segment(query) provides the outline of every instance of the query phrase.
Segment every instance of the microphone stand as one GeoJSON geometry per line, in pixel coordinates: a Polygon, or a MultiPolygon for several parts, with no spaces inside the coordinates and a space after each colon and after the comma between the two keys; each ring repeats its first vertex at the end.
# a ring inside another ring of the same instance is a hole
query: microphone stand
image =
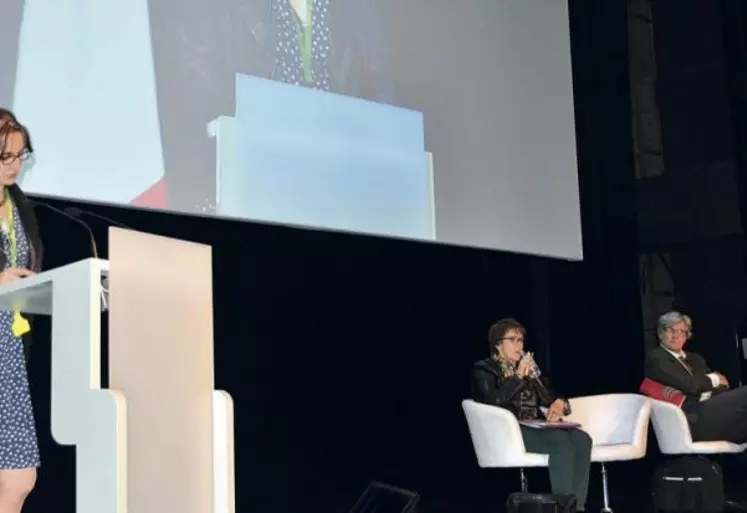
{"type": "Polygon", "coordinates": [[[87,232],[90,238],[91,247],[92,253],[94,258],[98,259],[99,257],[98,249],[95,237],[90,225],[81,219],[70,214],[63,210],[41,201],[33,200],[32,203],[33,206],[40,206],[48,209],[81,225],[87,232]]]}
{"type": "MultiPolygon", "coordinates": [[[[95,237],[93,231],[88,223],[76,216],[64,210],[42,201],[32,200],[32,204],[34,207],[39,206],[46,208],[56,213],[77,223],[85,228],[90,238],[91,250],[94,258],[99,259],[98,249],[95,237]]],[[[104,313],[108,308],[108,278],[103,278],[101,286],[101,309],[104,313]]]]}
{"type": "Polygon", "coordinates": [[[80,218],[86,216],[96,218],[109,224],[115,225],[127,229],[132,229],[131,227],[121,222],[115,220],[109,217],[90,210],[81,209],[76,207],[69,207],[64,209],[66,213],[76,218],[80,218]]]}

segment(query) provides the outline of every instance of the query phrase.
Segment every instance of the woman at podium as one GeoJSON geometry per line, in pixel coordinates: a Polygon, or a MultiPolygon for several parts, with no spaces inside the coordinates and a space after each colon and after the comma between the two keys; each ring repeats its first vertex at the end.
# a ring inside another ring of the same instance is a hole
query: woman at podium
{"type": "Polygon", "coordinates": [[[158,105],[169,208],[190,212],[199,211],[214,213],[216,197],[215,142],[207,137],[206,126],[219,116],[235,116],[236,74],[247,74],[271,80],[389,104],[394,103],[394,91],[386,49],[387,36],[382,27],[380,13],[375,0],[230,0],[219,2],[185,2],[181,0],[149,1],[158,105]]]}
{"type": "MultiPolygon", "coordinates": [[[[39,451],[26,367],[23,338],[30,330],[29,321],[18,312],[2,311],[0,315],[0,513],[20,513],[27,495],[33,489],[36,479],[36,469],[40,464],[39,451]]],[[[0,254],[0,286],[34,274],[41,269],[41,244],[35,215],[30,203],[16,183],[24,163],[33,153],[29,133],[10,111],[0,108],[0,182],[2,193],[0,200],[0,222],[2,250],[0,254]]]]}

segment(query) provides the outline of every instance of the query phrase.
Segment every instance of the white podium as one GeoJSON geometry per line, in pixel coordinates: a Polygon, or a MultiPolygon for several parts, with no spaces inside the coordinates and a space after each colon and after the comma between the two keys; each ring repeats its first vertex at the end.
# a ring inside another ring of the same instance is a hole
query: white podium
{"type": "Polygon", "coordinates": [[[234,513],[233,429],[232,404],[228,393],[213,390],[212,268],[210,246],[116,228],[109,229],[109,261],[87,259],[0,287],[0,310],[20,309],[25,312],[52,316],[52,417],[52,435],[59,444],[76,446],[76,513],[162,513],[169,510],[187,513],[234,513]],[[101,389],[100,374],[102,293],[109,295],[109,389],[101,389]],[[103,276],[108,276],[109,291],[101,289],[103,276]]]}

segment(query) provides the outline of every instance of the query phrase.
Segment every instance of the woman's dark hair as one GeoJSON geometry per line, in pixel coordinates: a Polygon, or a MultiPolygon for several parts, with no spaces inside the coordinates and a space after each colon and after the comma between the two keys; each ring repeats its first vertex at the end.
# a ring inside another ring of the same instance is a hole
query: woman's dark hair
{"type": "Polygon", "coordinates": [[[526,329],[518,320],[511,318],[505,318],[498,321],[491,326],[488,333],[489,350],[491,355],[494,355],[497,351],[497,347],[503,339],[508,331],[515,330],[520,332],[524,337],[526,334],[526,329]]]}
{"type": "Polygon", "coordinates": [[[25,143],[25,148],[29,153],[33,153],[33,149],[29,132],[27,128],[19,122],[16,116],[9,110],[0,107],[0,154],[5,153],[5,147],[8,135],[12,133],[20,133],[24,139],[25,143]]]}

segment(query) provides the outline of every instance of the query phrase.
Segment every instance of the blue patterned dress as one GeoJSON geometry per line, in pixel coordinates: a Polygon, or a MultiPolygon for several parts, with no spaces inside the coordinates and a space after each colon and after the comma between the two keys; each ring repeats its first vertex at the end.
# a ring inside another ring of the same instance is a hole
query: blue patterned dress
{"type": "MultiPolygon", "coordinates": [[[[11,329],[13,312],[1,311],[0,316],[0,469],[16,469],[36,467],[40,466],[40,461],[33,409],[31,401],[23,344],[22,339],[14,336],[11,329]]],[[[13,208],[18,260],[16,267],[28,267],[30,258],[29,243],[17,208],[13,208]]],[[[9,266],[11,258],[11,246],[9,234],[2,230],[2,249],[9,266]]]]}
{"type": "Polygon", "coordinates": [[[311,35],[311,44],[310,81],[307,77],[302,55],[301,39],[304,28],[296,12],[288,0],[281,0],[273,3],[273,7],[278,29],[276,53],[277,64],[280,72],[279,81],[326,91],[330,91],[330,84],[329,61],[332,49],[329,22],[329,0],[314,0],[311,4],[311,17],[310,21],[311,35]]]}

